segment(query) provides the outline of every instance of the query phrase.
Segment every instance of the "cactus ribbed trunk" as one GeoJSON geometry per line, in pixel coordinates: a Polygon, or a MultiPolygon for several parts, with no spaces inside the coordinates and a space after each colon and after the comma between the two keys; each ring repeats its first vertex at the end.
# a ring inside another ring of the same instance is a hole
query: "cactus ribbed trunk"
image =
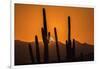
{"type": "Polygon", "coordinates": [[[60,56],[59,49],[58,40],[56,28],[54,28],[55,38],[56,44],[56,48],[57,54],[58,62],[60,62],[60,56]]]}
{"type": "Polygon", "coordinates": [[[39,47],[38,38],[39,37],[35,36],[35,40],[36,52],[37,63],[40,63],[40,52],[39,47]]]}
{"type": "Polygon", "coordinates": [[[29,49],[30,58],[32,62],[33,65],[34,61],[34,58],[32,50],[32,48],[31,44],[28,44],[29,46],[28,45],[29,49]]]}

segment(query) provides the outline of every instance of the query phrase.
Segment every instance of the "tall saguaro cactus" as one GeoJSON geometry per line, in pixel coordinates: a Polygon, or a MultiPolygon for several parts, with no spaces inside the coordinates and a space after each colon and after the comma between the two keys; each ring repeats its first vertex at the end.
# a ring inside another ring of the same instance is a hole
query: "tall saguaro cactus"
{"type": "Polygon", "coordinates": [[[37,63],[40,63],[40,53],[38,40],[37,34],[35,37],[35,40],[36,52],[37,63]]]}
{"type": "Polygon", "coordinates": [[[54,28],[55,38],[56,44],[56,48],[57,54],[58,62],[60,62],[60,58],[59,49],[58,40],[56,28],[54,28]]]}
{"type": "Polygon", "coordinates": [[[46,17],[46,13],[44,7],[43,9],[43,28],[41,29],[43,42],[44,44],[44,61],[46,64],[47,62],[48,64],[49,58],[48,55],[49,57],[48,45],[50,36],[50,32],[47,31],[47,26],[46,17]]]}
{"type": "Polygon", "coordinates": [[[68,16],[68,42],[71,42],[71,31],[70,20],[70,16],[68,16]]]}
{"type": "Polygon", "coordinates": [[[32,48],[31,44],[28,44],[29,46],[28,45],[29,49],[30,58],[32,62],[33,65],[34,61],[34,58],[32,50],[32,48]]]}
{"type": "Polygon", "coordinates": [[[70,16],[68,16],[68,47],[71,48],[71,29],[70,20],[70,16]]]}
{"type": "Polygon", "coordinates": [[[70,60],[72,56],[72,52],[71,49],[72,51],[71,46],[71,31],[70,20],[70,16],[68,16],[68,42],[66,43],[67,51],[67,60],[70,60]]]}

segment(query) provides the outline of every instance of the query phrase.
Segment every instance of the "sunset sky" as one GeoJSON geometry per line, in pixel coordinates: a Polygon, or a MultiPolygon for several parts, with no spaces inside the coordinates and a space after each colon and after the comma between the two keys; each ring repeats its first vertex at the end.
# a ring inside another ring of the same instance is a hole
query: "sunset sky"
{"type": "Polygon", "coordinates": [[[92,8],[88,8],[72,7],[66,7],[52,6],[40,5],[24,4],[15,4],[15,12],[14,16],[15,22],[15,40],[20,40],[28,42],[30,42],[34,41],[34,40],[35,35],[37,35],[39,39],[39,41],[42,41],[41,27],[43,27],[43,14],[42,9],[45,8],[46,12],[47,26],[48,30],[51,34],[52,39],[55,39],[54,34],[54,28],[55,26],[57,30],[58,40],[64,43],[65,43],[65,41],[68,37],[67,38],[68,34],[68,22],[67,17],[70,16],[71,20],[71,39],[73,39],[73,38],[82,43],[94,44],[94,9],[92,8]]]}

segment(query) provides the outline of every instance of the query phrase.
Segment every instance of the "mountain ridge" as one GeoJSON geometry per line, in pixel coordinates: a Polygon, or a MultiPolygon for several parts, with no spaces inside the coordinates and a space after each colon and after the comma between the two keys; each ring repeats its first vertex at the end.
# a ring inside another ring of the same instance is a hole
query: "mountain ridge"
{"type": "MultiPolygon", "coordinates": [[[[29,51],[29,49],[28,45],[31,44],[34,57],[36,63],[36,51],[35,42],[24,42],[19,40],[15,40],[15,65],[27,64],[31,63],[29,51]]],[[[76,44],[75,49],[76,58],[80,57],[80,55],[81,53],[85,55],[87,55],[91,53],[95,54],[94,53],[94,48],[93,44],[92,46],[85,43],[86,44],[81,44],[80,42],[76,41],[75,42],[75,46],[76,44]]],[[[56,45],[54,41],[50,41],[52,42],[49,42],[49,61],[52,62],[57,62],[57,56],[56,49],[56,45]]],[[[65,61],[66,59],[66,45],[61,42],[58,42],[60,53],[60,57],[61,61],[65,61]]],[[[44,56],[43,57],[44,53],[44,46],[43,42],[39,42],[40,55],[40,59],[42,63],[43,62],[44,56]]]]}

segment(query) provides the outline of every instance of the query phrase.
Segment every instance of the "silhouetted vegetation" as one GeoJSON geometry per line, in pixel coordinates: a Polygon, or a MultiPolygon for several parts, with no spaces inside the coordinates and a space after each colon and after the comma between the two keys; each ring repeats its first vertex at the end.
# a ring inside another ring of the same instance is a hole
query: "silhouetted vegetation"
{"type": "MultiPolygon", "coordinates": [[[[75,43],[77,43],[75,39],[71,40],[71,23],[70,25],[71,19],[69,15],[68,18],[68,39],[66,39],[65,43],[67,44],[64,44],[66,48],[66,57],[63,58],[65,58],[64,61],[61,61],[60,56],[61,58],[59,48],[59,43],[57,34],[57,30],[55,26],[54,29],[55,41],[56,49],[57,55],[56,59],[57,57],[57,62],[56,61],[53,63],[61,62],[68,62],[83,61],[89,61],[94,60],[94,51],[93,53],[94,50],[90,53],[86,55],[82,53],[81,52],[79,56],[76,55],[76,47],[78,47],[78,44],[75,43]]],[[[48,32],[47,25],[46,17],[46,13],[45,8],[42,9],[43,15],[43,27],[41,29],[42,38],[44,47],[44,60],[43,58],[44,62],[41,62],[40,51],[38,37],[36,34],[35,39],[36,53],[36,58],[34,58],[34,55],[32,49],[33,48],[31,44],[29,43],[28,45],[30,57],[30,59],[32,63],[26,63],[29,64],[38,64],[42,63],[40,64],[45,63],[50,63],[49,60],[50,62],[49,57],[49,50],[48,46],[49,48],[50,38],[50,32],[48,32]]],[[[15,62],[16,65],[20,65],[20,63],[17,63],[15,62]]]]}
{"type": "Polygon", "coordinates": [[[60,62],[60,56],[59,49],[58,40],[56,28],[54,28],[55,39],[56,43],[56,48],[57,54],[58,62],[60,62]]]}
{"type": "Polygon", "coordinates": [[[48,63],[49,58],[48,55],[49,55],[48,50],[48,42],[49,44],[48,40],[49,42],[48,38],[50,37],[50,31],[48,34],[47,30],[47,26],[46,17],[45,9],[43,7],[43,25],[44,29],[43,27],[41,31],[42,31],[42,37],[44,45],[44,62],[47,63],[48,63]]]}
{"type": "Polygon", "coordinates": [[[35,41],[36,49],[36,53],[37,63],[40,63],[40,54],[39,47],[38,38],[39,37],[35,36],[35,41]]]}

